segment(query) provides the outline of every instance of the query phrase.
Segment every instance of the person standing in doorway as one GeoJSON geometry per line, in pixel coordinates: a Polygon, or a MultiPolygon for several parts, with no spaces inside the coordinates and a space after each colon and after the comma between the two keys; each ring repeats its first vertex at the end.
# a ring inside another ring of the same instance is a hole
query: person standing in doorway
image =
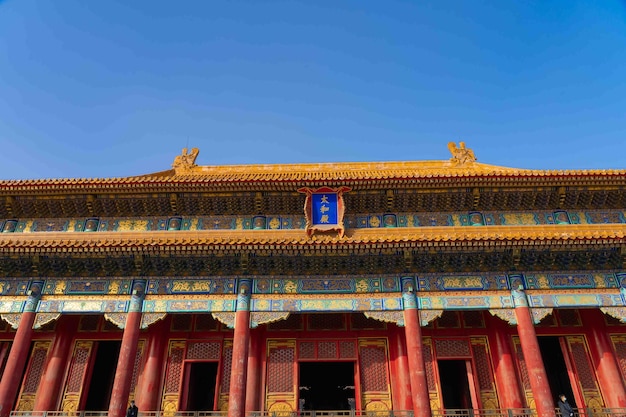
{"type": "Polygon", "coordinates": [[[135,404],[135,402],[133,399],[130,403],[130,405],[127,410],[126,417],[138,417],[138,408],[135,404]]]}
{"type": "Polygon", "coordinates": [[[560,410],[562,417],[573,417],[574,415],[574,411],[570,404],[567,402],[567,398],[564,394],[560,394],[559,397],[558,406],[560,410]]]}

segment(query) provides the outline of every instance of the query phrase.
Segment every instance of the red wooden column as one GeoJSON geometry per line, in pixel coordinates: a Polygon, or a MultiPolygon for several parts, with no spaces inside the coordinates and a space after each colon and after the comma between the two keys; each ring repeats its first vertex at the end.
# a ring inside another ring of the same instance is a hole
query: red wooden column
{"type": "Polygon", "coordinates": [[[515,368],[515,364],[506,323],[502,320],[496,317],[490,315],[488,325],[491,330],[490,335],[491,339],[490,343],[493,348],[493,353],[492,358],[495,368],[495,374],[500,400],[500,407],[504,409],[519,408],[524,408],[524,403],[518,378],[515,368]]]}
{"type": "Polygon", "coordinates": [[[145,291],[145,281],[136,280],[133,285],[131,299],[123,333],[121,347],[116,369],[108,412],[108,417],[125,417],[132,381],[135,360],[137,352],[140,330],[143,302],[145,291]]]}
{"type": "Polygon", "coordinates": [[[230,387],[229,394],[228,417],[245,417],[246,392],[247,368],[248,352],[250,341],[250,287],[251,281],[247,279],[242,279],[239,283],[239,291],[236,306],[232,359],[230,387]]]}
{"type": "Polygon", "coordinates": [[[539,417],[555,417],[555,400],[551,393],[546,372],[541,355],[532,317],[525,292],[521,288],[512,291],[518,330],[522,352],[526,363],[529,381],[535,402],[536,409],[539,417]]]}
{"type": "Polygon", "coordinates": [[[600,310],[596,309],[591,310],[581,309],[580,312],[582,316],[584,326],[587,330],[590,341],[591,352],[596,366],[596,370],[602,394],[603,394],[607,407],[612,408],[626,408],[626,392],[623,381],[607,331],[603,314],[600,310]]]}
{"type": "Polygon", "coordinates": [[[0,343],[0,368],[1,370],[4,363],[7,358],[9,352],[9,348],[11,343],[7,341],[0,343]]]}
{"type": "Polygon", "coordinates": [[[28,293],[28,297],[24,305],[17,331],[14,338],[7,360],[0,384],[0,417],[8,417],[16,399],[27,358],[30,351],[33,330],[33,326],[36,314],[36,309],[41,295],[41,291],[43,287],[43,282],[33,282],[30,286],[28,293]]]}
{"type": "Polygon", "coordinates": [[[159,397],[163,366],[168,337],[167,326],[170,321],[166,318],[150,326],[149,330],[147,352],[147,358],[138,385],[138,389],[136,393],[136,404],[139,410],[144,411],[154,411],[158,410],[159,397]]]}
{"type": "Polygon", "coordinates": [[[45,368],[37,392],[33,411],[48,411],[55,410],[61,389],[64,373],[67,366],[73,339],[78,323],[79,317],[74,315],[67,315],[59,317],[59,323],[56,329],[54,341],[50,352],[46,361],[45,368]]]}
{"type": "Polygon", "coordinates": [[[262,358],[261,357],[261,341],[262,336],[261,329],[255,328],[250,331],[250,343],[248,357],[247,374],[246,397],[245,411],[247,412],[260,411],[260,398],[261,386],[260,388],[262,358]]]}
{"type": "Polygon", "coordinates": [[[413,278],[403,278],[402,283],[403,292],[402,296],[403,300],[404,318],[409,370],[409,377],[410,381],[414,415],[421,417],[431,417],[431,412],[429,396],[423,352],[423,346],[417,298],[414,292],[415,284],[413,278]]]}
{"type": "Polygon", "coordinates": [[[395,331],[395,340],[396,350],[395,367],[396,373],[395,377],[397,386],[399,391],[397,396],[399,410],[413,410],[413,405],[411,395],[411,384],[409,372],[409,368],[406,343],[402,329],[396,326],[395,331]]]}

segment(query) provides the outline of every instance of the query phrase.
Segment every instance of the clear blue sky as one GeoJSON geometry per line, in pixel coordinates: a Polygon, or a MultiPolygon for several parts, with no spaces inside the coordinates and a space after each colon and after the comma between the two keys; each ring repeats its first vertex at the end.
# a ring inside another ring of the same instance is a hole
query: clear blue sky
{"type": "Polygon", "coordinates": [[[366,0],[238,1],[170,1],[0,0],[0,179],[66,177],[118,177],[166,170],[184,146],[200,148],[199,164],[273,163],[449,159],[446,142],[464,140],[482,162],[513,167],[546,169],[626,168],[626,2],[617,0],[509,1],[390,1],[366,0]]]}

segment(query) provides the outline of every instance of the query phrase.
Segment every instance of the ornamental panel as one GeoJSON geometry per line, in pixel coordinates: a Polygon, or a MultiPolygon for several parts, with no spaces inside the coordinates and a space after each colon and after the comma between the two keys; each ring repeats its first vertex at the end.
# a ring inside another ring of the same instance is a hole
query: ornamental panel
{"type": "Polygon", "coordinates": [[[359,373],[361,389],[361,406],[366,410],[381,411],[391,409],[391,396],[390,392],[387,343],[386,339],[360,339],[358,343],[359,345],[359,373]]]}
{"type": "Polygon", "coordinates": [[[356,357],[356,346],[355,342],[351,341],[341,341],[343,342],[339,342],[339,353],[340,359],[355,359],[356,357]]]}
{"type": "Polygon", "coordinates": [[[493,369],[488,351],[489,349],[487,339],[486,337],[477,337],[471,339],[472,349],[477,375],[478,384],[482,406],[483,409],[498,409],[499,405],[496,390],[495,382],[493,378],[493,369]]]}
{"type": "Polygon", "coordinates": [[[435,364],[433,361],[433,357],[432,338],[423,338],[423,352],[425,365],[425,369],[428,387],[429,397],[431,409],[437,411],[441,409],[439,398],[435,377],[435,364]]]}
{"type": "Polygon", "coordinates": [[[185,341],[179,340],[170,340],[168,352],[167,364],[165,376],[165,380],[161,410],[169,412],[175,412],[178,408],[179,394],[182,375],[182,368],[186,343],[185,341]]]}
{"type": "Polygon", "coordinates": [[[616,356],[622,376],[626,381],[626,335],[611,335],[611,339],[615,348],[616,356]]]}
{"type": "Polygon", "coordinates": [[[39,341],[34,343],[21,391],[16,408],[18,411],[33,411],[35,396],[43,373],[46,357],[51,343],[48,341],[39,341]]]}
{"type": "Polygon", "coordinates": [[[197,332],[206,331],[217,331],[219,328],[219,322],[210,314],[197,314],[195,317],[195,326],[194,330],[197,332]]]}
{"type": "Polygon", "coordinates": [[[586,407],[593,408],[604,408],[604,401],[600,392],[595,372],[591,360],[588,347],[584,336],[566,336],[565,339],[571,355],[572,363],[575,369],[577,381],[581,390],[586,407]]]}
{"type": "Polygon", "coordinates": [[[133,370],[129,397],[129,401],[135,399],[136,393],[137,383],[139,376],[140,370],[145,344],[145,340],[139,340],[138,343],[137,349],[133,366],[133,370]]]}
{"type": "Polygon", "coordinates": [[[274,322],[268,324],[268,330],[272,331],[276,331],[285,330],[285,331],[292,330],[303,330],[303,314],[290,314],[285,320],[274,322]]]}
{"type": "Polygon", "coordinates": [[[193,342],[189,341],[187,344],[187,352],[186,359],[214,360],[218,360],[220,355],[221,347],[221,343],[216,341],[214,342],[193,342]]]}
{"type": "Polygon", "coordinates": [[[296,341],[292,339],[287,340],[268,340],[267,348],[268,352],[267,358],[266,407],[267,411],[294,411],[297,409],[296,404],[296,384],[295,379],[296,341]]]}
{"type": "Polygon", "coordinates": [[[579,312],[577,309],[558,309],[557,312],[559,321],[561,326],[568,327],[568,326],[577,327],[582,326],[582,324],[579,312]]]}
{"type": "Polygon", "coordinates": [[[313,330],[346,330],[346,318],[345,314],[341,313],[326,313],[324,314],[307,314],[308,322],[308,329],[313,330]]]}
{"type": "Polygon", "coordinates": [[[525,359],[522,350],[520,341],[518,336],[514,336],[513,339],[514,346],[517,359],[517,363],[522,382],[522,384],[526,400],[526,406],[530,408],[535,408],[535,402],[534,398],[530,384],[530,381],[525,359]]]}
{"type": "Polygon", "coordinates": [[[171,321],[171,331],[176,332],[184,331],[185,332],[191,331],[192,315],[190,314],[173,314],[171,321]]]}
{"type": "Polygon", "coordinates": [[[316,357],[315,346],[315,342],[308,341],[306,342],[300,342],[298,345],[298,355],[299,359],[315,359],[316,357]]]}
{"type": "Polygon", "coordinates": [[[221,365],[222,369],[219,394],[218,406],[219,410],[226,411],[228,407],[229,391],[232,365],[233,345],[233,340],[225,340],[222,351],[222,361],[221,365]]]}
{"type": "Polygon", "coordinates": [[[62,411],[69,412],[73,412],[78,410],[87,372],[90,356],[93,350],[94,342],[92,341],[76,340],[72,356],[71,362],[61,406],[62,411]]]}
{"type": "Polygon", "coordinates": [[[471,351],[470,347],[469,340],[465,339],[434,339],[436,355],[438,359],[449,358],[471,358],[471,351]]]}
{"type": "Polygon", "coordinates": [[[384,330],[386,327],[386,323],[370,318],[366,317],[363,313],[356,313],[349,316],[351,320],[351,328],[357,330],[384,330]]]}
{"type": "Polygon", "coordinates": [[[337,359],[338,355],[337,346],[337,342],[333,341],[319,341],[318,344],[318,359],[337,359]]]}

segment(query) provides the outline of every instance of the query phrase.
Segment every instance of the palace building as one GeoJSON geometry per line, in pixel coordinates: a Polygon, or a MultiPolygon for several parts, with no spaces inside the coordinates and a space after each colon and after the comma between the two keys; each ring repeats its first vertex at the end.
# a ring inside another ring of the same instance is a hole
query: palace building
{"type": "Polygon", "coordinates": [[[323,410],[386,412],[426,417],[448,413],[504,412],[521,409],[542,417],[554,417],[557,395],[563,392],[575,408],[594,410],[626,408],[626,170],[541,171],[480,164],[469,147],[450,143],[447,159],[435,161],[212,166],[197,164],[198,150],[183,150],[169,170],[127,178],[13,180],[0,183],[0,417],[55,411],[56,417],[84,411],[105,411],[112,417],[123,417],[130,400],[135,400],[140,411],[173,415],[185,411],[227,412],[230,417],[242,417],[253,412],[284,416],[323,410]]]}

